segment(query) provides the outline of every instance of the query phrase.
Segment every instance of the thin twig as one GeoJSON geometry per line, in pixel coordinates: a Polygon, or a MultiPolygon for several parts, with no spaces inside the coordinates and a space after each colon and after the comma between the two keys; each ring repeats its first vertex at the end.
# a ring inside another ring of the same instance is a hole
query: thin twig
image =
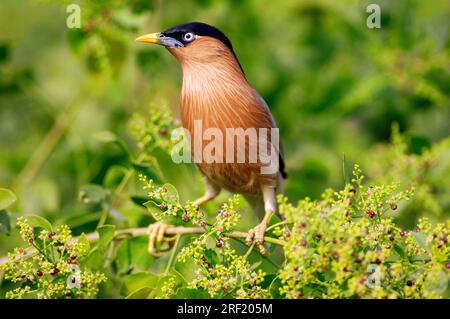
{"type": "MultiPolygon", "coordinates": [[[[175,236],[173,235],[201,234],[205,232],[204,228],[198,227],[181,227],[175,226],[166,229],[165,234],[175,236]]],[[[117,230],[115,233],[115,237],[119,239],[122,238],[144,236],[148,236],[148,228],[131,228],[129,229],[117,230]]],[[[230,238],[246,238],[248,233],[239,231],[235,231],[230,233],[224,233],[223,236],[230,238]]],[[[264,237],[265,242],[276,244],[282,246],[286,245],[285,241],[281,240],[271,237],[264,237]]],[[[90,242],[94,242],[99,239],[99,235],[96,231],[92,233],[86,234],[87,238],[90,242]]],[[[8,257],[0,257],[0,265],[10,260],[8,257]]],[[[35,249],[29,249],[24,257],[35,252],[35,249]]],[[[76,241],[79,237],[76,237],[72,240],[76,241]]]]}

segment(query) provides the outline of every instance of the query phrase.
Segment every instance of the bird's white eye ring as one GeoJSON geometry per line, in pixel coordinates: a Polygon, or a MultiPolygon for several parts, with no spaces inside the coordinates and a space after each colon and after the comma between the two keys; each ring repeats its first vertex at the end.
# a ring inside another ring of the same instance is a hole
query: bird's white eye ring
{"type": "Polygon", "coordinates": [[[183,36],[183,40],[187,42],[190,42],[194,40],[194,34],[190,32],[186,33],[183,36]]]}

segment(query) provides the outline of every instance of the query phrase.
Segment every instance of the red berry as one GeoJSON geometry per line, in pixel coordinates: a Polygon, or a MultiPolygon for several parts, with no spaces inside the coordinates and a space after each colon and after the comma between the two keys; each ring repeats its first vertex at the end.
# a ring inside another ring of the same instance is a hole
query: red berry
{"type": "Polygon", "coordinates": [[[75,255],[73,255],[69,257],[73,260],[77,258],[77,256],[75,255]]]}
{"type": "Polygon", "coordinates": [[[206,262],[206,258],[204,257],[203,256],[201,260],[203,261],[201,262],[206,262]]]}
{"type": "Polygon", "coordinates": [[[299,291],[298,293],[298,297],[300,298],[304,296],[304,292],[303,291],[299,291]]]}
{"type": "Polygon", "coordinates": [[[293,269],[294,271],[298,271],[299,269],[298,265],[297,267],[296,265],[293,269]]]}
{"type": "Polygon", "coordinates": [[[33,244],[34,242],[34,240],[33,239],[29,239],[28,242],[29,244],[33,244]]]}
{"type": "Polygon", "coordinates": [[[219,239],[216,244],[217,249],[218,248],[221,248],[223,245],[223,241],[220,239],[219,239]]]}
{"type": "Polygon", "coordinates": [[[355,194],[356,194],[356,189],[353,188],[349,190],[350,193],[355,194]]]}
{"type": "Polygon", "coordinates": [[[181,218],[186,222],[190,219],[189,218],[188,215],[185,215],[181,218]]]}
{"type": "Polygon", "coordinates": [[[403,231],[401,231],[400,234],[402,237],[406,236],[406,233],[403,231]]]}
{"type": "Polygon", "coordinates": [[[332,243],[335,244],[337,243],[337,240],[334,238],[333,237],[332,243]]]}
{"type": "Polygon", "coordinates": [[[319,233],[316,233],[316,237],[319,241],[322,237],[323,236],[319,233]]]}
{"type": "Polygon", "coordinates": [[[389,238],[389,239],[391,242],[395,240],[395,237],[391,235],[389,238]]]}
{"type": "Polygon", "coordinates": [[[55,232],[54,232],[52,232],[48,234],[48,238],[52,238],[57,235],[56,234],[55,232]]]}
{"type": "Polygon", "coordinates": [[[302,240],[301,242],[301,246],[306,247],[307,245],[307,241],[306,240],[302,240]]]}
{"type": "Polygon", "coordinates": [[[164,209],[165,207],[165,205],[164,204],[160,204],[159,207],[160,209],[164,209]]]}
{"type": "Polygon", "coordinates": [[[353,203],[351,199],[349,199],[347,203],[350,207],[353,203]]]}
{"type": "Polygon", "coordinates": [[[377,259],[373,262],[378,265],[381,264],[381,260],[379,258],[375,258],[377,259]]]}
{"type": "Polygon", "coordinates": [[[450,269],[450,262],[447,262],[445,265],[447,269],[450,269]]]}
{"type": "Polygon", "coordinates": [[[59,273],[61,271],[57,268],[54,268],[50,273],[51,275],[55,275],[59,273]]]}
{"type": "Polygon", "coordinates": [[[410,287],[413,286],[413,282],[410,280],[409,279],[406,283],[406,285],[410,287]]]}
{"type": "Polygon", "coordinates": [[[25,249],[24,248],[20,248],[18,249],[19,253],[24,254],[25,253],[25,249]]]}
{"type": "Polygon", "coordinates": [[[44,273],[40,270],[39,269],[36,273],[38,277],[41,277],[43,274],[44,273]]]}
{"type": "Polygon", "coordinates": [[[223,215],[224,218],[228,218],[229,216],[230,215],[226,212],[224,212],[223,215]]]}
{"type": "Polygon", "coordinates": [[[289,232],[285,232],[284,237],[286,239],[288,239],[290,237],[290,233],[289,232]]]}

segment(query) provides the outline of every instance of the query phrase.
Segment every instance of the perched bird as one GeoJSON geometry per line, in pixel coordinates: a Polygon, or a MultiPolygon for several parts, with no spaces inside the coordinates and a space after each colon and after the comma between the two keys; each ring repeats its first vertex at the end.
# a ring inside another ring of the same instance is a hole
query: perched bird
{"type": "MultiPolygon", "coordinates": [[[[277,212],[276,194],[282,191],[283,183],[287,176],[280,144],[274,142],[274,137],[271,129],[276,128],[276,124],[270,111],[265,102],[249,83],[229,39],[218,29],[205,23],[194,22],[176,26],[161,32],[139,36],[135,41],[162,45],[178,60],[182,67],[183,77],[181,95],[181,114],[183,127],[193,136],[195,132],[195,121],[201,121],[202,134],[209,129],[217,129],[226,137],[231,137],[228,128],[242,128],[237,135],[244,138],[245,143],[233,145],[232,154],[236,156],[234,161],[227,161],[225,157],[230,150],[225,150],[226,145],[216,161],[206,158],[196,164],[205,179],[206,190],[203,196],[193,203],[198,206],[204,204],[217,196],[222,188],[243,195],[256,212],[262,215],[261,223],[250,230],[246,239],[248,246],[253,242],[264,252],[264,235],[267,225],[273,214],[277,212]],[[259,137],[248,133],[250,128],[257,131],[262,128],[269,130],[266,139],[273,148],[277,162],[277,170],[263,174],[262,169],[265,164],[260,158],[252,162],[245,157],[245,162],[235,161],[238,155],[256,151],[253,142],[259,137]]],[[[154,245],[163,239],[164,232],[168,225],[157,223],[152,226],[150,237],[150,252],[156,252],[154,245]]],[[[191,155],[195,158],[193,142],[191,138],[191,155]]]]}

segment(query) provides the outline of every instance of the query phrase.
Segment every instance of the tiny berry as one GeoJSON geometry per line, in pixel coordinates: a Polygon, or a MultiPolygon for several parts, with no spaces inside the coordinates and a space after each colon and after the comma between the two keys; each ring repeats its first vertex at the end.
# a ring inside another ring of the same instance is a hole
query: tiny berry
{"type": "Polygon", "coordinates": [[[189,220],[189,216],[187,215],[185,215],[181,218],[186,222],[189,220]]]}
{"type": "Polygon", "coordinates": [[[200,224],[201,227],[204,228],[206,227],[206,224],[203,220],[200,224]]]}
{"type": "Polygon", "coordinates": [[[332,243],[335,244],[337,243],[337,240],[334,238],[333,237],[332,243]]]}
{"type": "Polygon", "coordinates": [[[381,260],[379,258],[375,258],[377,259],[373,262],[378,265],[381,264],[381,260]]]}
{"type": "Polygon", "coordinates": [[[201,258],[202,262],[206,262],[206,258],[204,257],[201,258]]]}
{"type": "Polygon", "coordinates": [[[73,255],[69,257],[73,260],[77,258],[77,256],[75,255],[73,255]]]}
{"type": "Polygon", "coordinates": [[[393,203],[395,204],[391,204],[391,208],[392,210],[396,210],[397,208],[397,204],[393,203]]]}
{"type": "Polygon", "coordinates": [[[65,295],[66,297],[70,297],[71,295],[71,291],[67,291],[65,295]]]}
{"type": "Polygon", "coordinates": [[[347,203],[349,206],[352,206],[353,202],[350,198],[347,203]]]}
{"type": "Polygon", "coordinates": [[[24,248],[20,248],[18,249],[19,253],[24,254],[25,252],[24,248]]]}
{"type": "Polygon", "coordinates": [[[39,269],[36,273],[38,277],[41,277],[43,274],[44,273],[40,270],[39,269]]]}
{"type": "Polygon", "coordinates": [[[450,262],[447,262],[445,265],[447,269],[450,269],[450,262]]]}
{"type": "Polygon", "coordinates": [[[389,238],[389,239],[391,242],[395,240],[395,237],[391,235],[389,238]]]}
{"type": "Polygon", "coordinates": [[[297,267],[296,265],[293,269],[294,271],[298,271],[299,269],[298,265],[297,267]]]}
{"type": "Polygon", "coordinates": [[[33,239],[29,239],[28,242],[29,244],[33,244],[34,242],[34,240],[33,239]]]}
{"type": "Polygon", "coordinates": [[[52,232],[48,234],[48,238],[52,238],[57,235],[56,234],[55,232],[54,232],[52,232]]]}
{"type": "Polygon", "coordinates": [[[319,233],[318,234],[317,232],[316,237],[319,241],[322,237],[323,236],[319,233]]]}
{"type": "Polygon", "coordinates": [[[159,207],[160,209],[164,209],[165,207],[165,205],[164,204],[160,204],[159,207]]]}
{"type": "Polygon", "coordinates": [[[54,268],[50,273],[51,275],[55,275],[59,273],[61,271],[57,268],[54,268]]]}
{"type": "Polygon", "coordinates": [[[167,188],[165,187],[163,187],[162,190],[163,193],[167,193],[167,188]]]}
{"type": "Polygon", "coordinates": [[[221,248],[223,246],[223,242],[220,240],[218,240],[216,244],[217,249],[218,248],[221,248]]]}
{"type": "Polygon", "coordinates": [[[301,242],[301,246],[306,247],[307,245],[307,241],[306,240],[302,240],[301,242]]]}
{"type": "Polygon", "coordinates": [[[290,237],[290,233],[289,232],[285,232],[284,234],[284,238],[287,239],[290,237]]]}
{"type": "Polygon", "coordinates": [[[349,190],[350,193],[355,194],[356,194],[356,189],[353,188],[349,190]]]}
{"type": "Polygon", "coordinates": [[[403,231],[401,231],[400,234],[402,237],[406,236],[406,233],[403,231]]]}
{"type": "Polygon", "coordinates": [[[177,195],[172,195],[172,199],[175,200],[177,200],[177,195]]]}
{"type": "Polygon", "coordinates": [[[413,286],[413,282],[410,280],[409,279],[406,283],[406,285],[410,287],[413,286]]]}
{"type": "Polygon", "coordinates": [[[224,212],[223,215],[224,218],[228,218],[229,216],[230,215],[226,212],[224,212]]]}
{"type": "Polygon", "coordinates": [[[304,292],[303,291],[299,291],[301,292],[298,292],[298,297],[300,298],[304,296],[304,292]]]}

